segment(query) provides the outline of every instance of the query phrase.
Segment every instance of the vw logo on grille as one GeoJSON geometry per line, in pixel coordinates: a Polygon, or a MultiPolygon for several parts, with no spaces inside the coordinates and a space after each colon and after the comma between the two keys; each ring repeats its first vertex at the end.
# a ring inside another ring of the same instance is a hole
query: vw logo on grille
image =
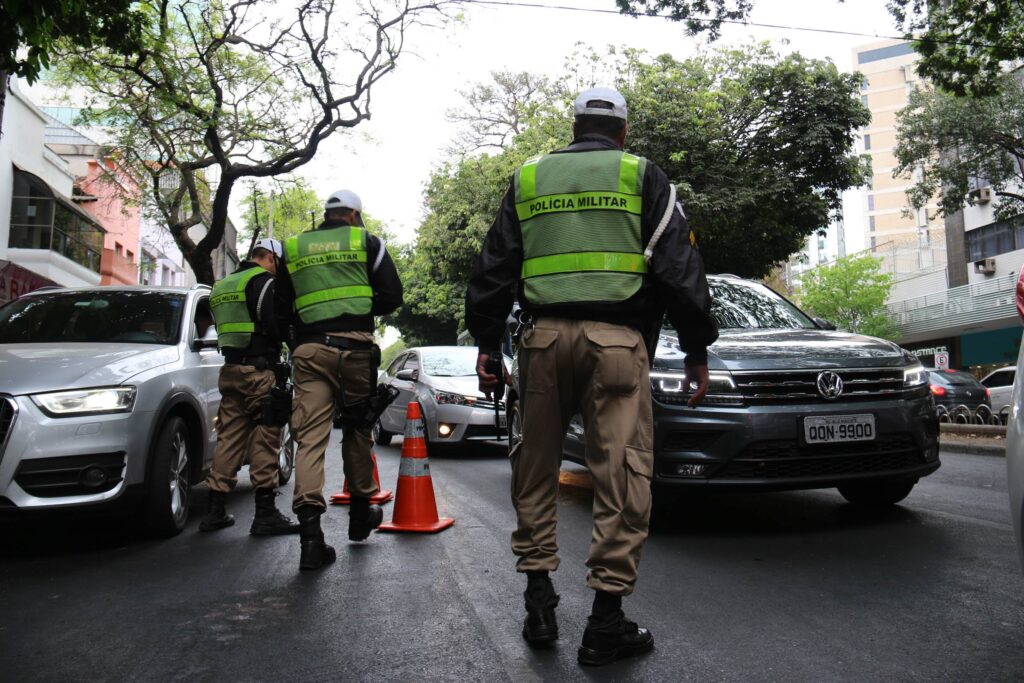
{"type": "Polygon", "coordinates": [[[828,400],[833,400],[838,398],[842,395],[844,387],[842,379],[837,373],[830,371],[824,371],[819,374],[816,382],[818,391],[822,397],[828,400]]]}

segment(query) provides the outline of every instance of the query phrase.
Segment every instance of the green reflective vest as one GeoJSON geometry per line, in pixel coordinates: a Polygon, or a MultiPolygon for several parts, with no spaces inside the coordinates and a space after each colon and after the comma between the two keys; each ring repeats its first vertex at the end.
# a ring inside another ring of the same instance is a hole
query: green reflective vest
{"type": "Polygon", "coordinates": [[[253,267],[246,270],[232,274],[215,283],[210,298],[210,303],[218,335],[218,344],[220,348],[244,349],[249,347],[255,328],[255,324],[250,315],[247,303],[246,290],[248,283],[256,276],[270,273],[261,267],[253,267]]]}
{"type": "Polygon", "coordinates": [[[647,161],[615,149],[588,152],[554,154],[531,159],[521,168],[514,180],[516,211],[522,227],[524,258],[521,273],[525,298],[534,305],[593,302],[619,302],[627,299],[640,289],[647,266],[644,260],[641,230],[643,179],[647,161]]]}
{"type": "Polygon", "coordinates": [[[366,230],[355,226],[342,226],[306,232],[286,240],[287,269],[291,277],[295,293],[294,309],[303,323],[310,324],[346,315],[366,315],[371,313],[373,292],[370,285],[367,265],[366,230]]]}

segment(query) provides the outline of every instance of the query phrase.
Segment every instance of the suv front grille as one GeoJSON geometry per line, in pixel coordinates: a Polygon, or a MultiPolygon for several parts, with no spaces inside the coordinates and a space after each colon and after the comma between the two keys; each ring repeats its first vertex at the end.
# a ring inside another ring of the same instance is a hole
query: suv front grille
{"type": "Polygon", "coordinates": [[[0,459],[2,459],[9,436],[12,430],[17,412],[17,406],[13,399],[6,397],[0,397],[0,459]]]}
{"type": "Polygon", "coordinates": [[[879,369],[842,369],[833,371],[843,380],[843,393],[836,399],[828,400],[821,396],[817,389],[817,378],[821,371],[817,370],[801,371],[734,371],[733,375],[738,390],[749,404],[822,403],[837,403],[898,397],[903,393],[904,368],[883,368],[879,369]]]}
{"type": "Polygon", "coordinates": [[[924,456],[909,435],[882,436],[875,441],[817,446],[804,446],[793,440],[762,441],[749,445],[739,457],[725,464],[713,477],[727,479],[767,479],[815,477],[896,471],[924,464],[924,456]]]}

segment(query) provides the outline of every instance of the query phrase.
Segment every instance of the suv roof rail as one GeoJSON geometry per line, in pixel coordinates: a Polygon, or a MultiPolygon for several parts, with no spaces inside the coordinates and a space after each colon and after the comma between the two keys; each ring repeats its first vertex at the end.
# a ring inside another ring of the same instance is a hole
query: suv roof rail
{"type": "Polygon", "coordinates": [[[35,289],[30,292],[25,293],[30,294],[37,292],[52,290],[61,290],[66,288],[60,285],[46,285],[35,289]]]}
{"type": "Polygon", "coordinates": [[[196,283],[191,286],[191,290],[205,289],[212,290],[212,286],[201,283],[196,283]]]}
{"type": "Polygon", "coordinates": [[[738,279],[743,279],[739,276],[731,273],[716,273],[715,275],[719,277],[725,278],[738,279]]]}

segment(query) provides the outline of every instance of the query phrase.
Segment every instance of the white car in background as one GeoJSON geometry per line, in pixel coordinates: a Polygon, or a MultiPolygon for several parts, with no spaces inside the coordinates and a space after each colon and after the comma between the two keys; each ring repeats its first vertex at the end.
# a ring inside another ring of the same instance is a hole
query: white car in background
{"type": "MultiPolygon", "coordinates": [[[[1012,396],[1012,407],[1009,418],[1007,436],[1007,453],[1006,453],[1011,514],[1014,528],[1014,535],[1023,566],[1024,566],[1024,525],[1022,525],[1022,514],[1024,514],[1024,393],[1022,383],[1015,383],[1012,396]]],[[[1024,270],[1022,270],[1016,289],[1016,297],[1018,312],[1024,320],[1024,270]]],[[[1018,373],[1024,371],[1024,344],[1022,344],[1018,359],[1017,368],[1018,373]]]]}
{"type": "Polygon", "coordinates": [[[1017,371],[1017,367],[1009,366],[992,371],[979,381],[989,390],[991,407],[994,414],[999,416],[1005,421],[1012,404],[1012,397],[1017,371]]]}

